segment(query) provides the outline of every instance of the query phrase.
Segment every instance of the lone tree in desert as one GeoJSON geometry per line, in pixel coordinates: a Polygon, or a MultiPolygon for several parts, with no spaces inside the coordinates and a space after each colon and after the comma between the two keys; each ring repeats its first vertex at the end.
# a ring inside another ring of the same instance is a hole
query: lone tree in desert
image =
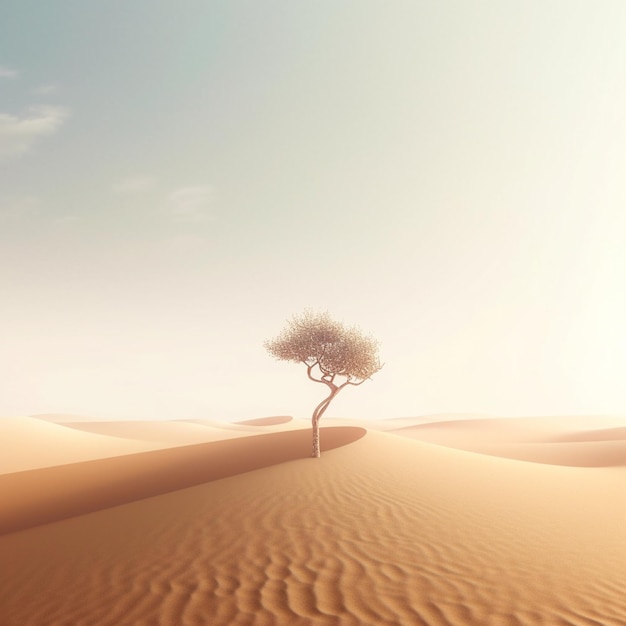
{"type": "Polygon", "coordinates": [[[308,377],[312,381],[326,385],[330,391],[329,395],[313,410],[312,421],[313,442],[312,457],[320,458],[319,420],[337,394],[348,385],[359,386],[382,368],[378,355],[378,342],[372,338],[365,335],[356,327],[347,328],[340,322],[333,320],[327,312],[319,313],[305,311],[302,315],[292,317],[280,335],[273,340],[264,342],[265,347],[271,355],[280,360],[303,363],[306,367],[308,377]]]}

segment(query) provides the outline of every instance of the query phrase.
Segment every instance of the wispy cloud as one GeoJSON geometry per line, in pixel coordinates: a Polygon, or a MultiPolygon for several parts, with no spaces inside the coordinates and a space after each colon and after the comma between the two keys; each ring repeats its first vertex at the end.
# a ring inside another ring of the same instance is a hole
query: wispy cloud
{"type": "Polygon", "coordinates": [[[112,190],[116,193],[123,194],[137,194],[146,192],[151,190],[155,187],[156,179],[151,176],[136,176],[134,177],[130,177],[122,180],[112,186],[112,190]]]}
{"type": "Polygon", "coordinates": [[[15,78],[19,75],[18,71],[8,68],[4,66],[0,65],[0,78],[15,78]]]}
{"type": "Polygon", "coordinates": [[[27,152],[41,139],[57,132],[69,116],[69,112],[66,108],[54,106],[37,106],[30,108],[27,115],[23,117],[0,113],[0,159],[19,156],[27,152]]]}
{"type": "Polygon", "coordinates": [[[213,203],[214,191],[212,186],[190,186],[180,188],[171,193],[168,199],[169,203],[169,214],[178,221],[191,222],[205,221],[211,218],[211,208],[213,203]]]}

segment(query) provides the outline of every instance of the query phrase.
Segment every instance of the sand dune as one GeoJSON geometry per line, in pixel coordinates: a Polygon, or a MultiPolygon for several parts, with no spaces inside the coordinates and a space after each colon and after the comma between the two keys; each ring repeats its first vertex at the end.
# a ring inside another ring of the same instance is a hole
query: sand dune
{"type": "MultiPolygon", "coordinates": [[[[311,447],[310,434],[304,430],[240,438],[236,442],[224,441],[171,448],[136,454],[63,465],[41,469],[0,475],[0,492],[3,498],[0,513],[0,534],[14,531],[117,505],[257,469],[267,466],[309,456],[311,447]]],[[[363,436],[366,431],[360,428],[339,427],[321,429],[322,447],[327,450],[350,443],[363,436]]]]}
{"type": "Polygon", "coordinates": [[[579,441],[589,440],[590,433],[594,431],[615,429],[619,431],[626,426],[626,418],[578,417],[529,417],[507,418],[502,417],[473,419],[469,418],[407,424],[399,428],[389,428],[385,431],[400,434],[414,434],[421,433],[425,436],[440,437],[442,441],[448,440],[473,438],[482,442],[515,443],[538,443],[568,435],[579,436],[579,441]]]}
{"type": "Polygon", "coordinates": [[[411,427],[419,425],[432,424],[443,422],[469,420],[488,419],[486,415],[470,414],[460,414],[436,414],[407,417],[402,417],[379,419],[364,419],[356,417],[340,417],[324,416],[325,422],[337,425],[357,425],[374,431],[385,432],[395,431],[401,428],[411,427]]]}
{"type": "Polygon", "coordinates": [[[257,418],[255,419],[247,420],[236,422],[241,425],[260,426],[273,426],[288,423],[294,419],[290,416],[276,416],[274,417],[257,418]]]}
{"type": "Polygon", "coordinates": [[[239,437],[246,433],[243,429],[231,428],[227,425],[219,427],[183,421],[118,421],[110,422],[88,421],[86,422],[69,422],[62,425],[76,430],[148,442],[161,442],[164,446],[171,445],[179,445],[213,441],[239,437]]]}
{"type": "Polygon", "coordinates": [[[578,442],[601,441],[613,441],[626,440],[626,427],[617,427],[615,428],[607,428],[598,430],[580,431],[563,435],[559,435],[554,438],[554,442],[578,442]]]}
{"type": "Polygon", "coordinates": [[[97,421],[84,416],[71,416],[64,414],[49,414],[41,416],[0,418],[0,440],[2,447],[0,457],[0,474],[117,456],[170,447],[225,440],[259,433],[261,428],[263,432],[279,432],[285,430],[297,430],[308,426],[308,422],[303,422],[284,417],[270,418],[261,418],[262,422],[256,426],[234,424],[217,420],[189,421],[180,420],[174,421],[97,421]]]}
{"type": "Polygon", "coordinates": [[[0,465],[0,473],[17,472],[36,468],[128,454],[154,449],[161,446],[135,441],[121,437],[107,436],[82,432],[61,425],[30,417],[2,417],[0,421],[0,440],[1,444],[0,465]]]}
{"type": "Polygon", "coordinates": [[[590,418],[586,420],[566,418],[494,418],[490,419],[445,422],[404,427],[389,432],[422,441],[477,453],[539,463],[585,467],[626,466],[626,427],[591,430],[596,421],[590,418]],[[574,426],[579,430],[571,431],[574,426]]]}
{"type": "MultiPolygon", "coordinates": [[[[257,426],[235,422],[227,422],[214,419],[206,419],[200,419],[180,420],[187,423],[191,423],[227,431],[229,430],[241,434],[246,432],[251,433],[259,433],[257,426]]],[[[291,422],[285,422],[287,425],[291,422]]]]}
{"type": "MultiPolygon", "coordinates": [[[[238,422],[222,422],[212,419],[185,420],[191,423],[212,427],[225,432],[232,432],[240,436],[246,434],[250,435],[257,434],[264,432],[282,432],[292,430],[298,430],[307,429],[311,427],[310,419],[305,419],[282,416],[277,417],[259,418],[260,422],[255,419],[238,422]]],[[[347,423],[329,423],[325,425],[339,426],[362,427],[359,423],[353,422],[347,423]]]]}
{"type": "Polygon", "coordinates": [[[91,416],[87,416],[74,414],[60,413],[47,413],[43,414],[35,414],[30,416],[30,417],[55,423],[65,424],[75,422],[82,422],[99,421],[98,419],[91,416]]]}
{"type": "MultiPolygon", "coordinates": [[[[321,459],[308,459],[309,430],[261,434],[222,441],[22,473],[31,486],[0,484],[0,493],[11,493],[12,501],[12,528],[41,524],[0,536],[0,587],[0,624],[61,625],[341,624],[474,625],[622,625],[626,623],[626,467],[564,467],[495,457],[382,432],[369,432],[333,429],[341,447],[326,450],[321,459]],[[36,516],[56,506],[63,519],[42,524],[36,516]],[[301,458],[285,456],[290,445],[301,446],[301,458]],[[56,485],[48,493],[40,487],[47,479],[56,485]],[[79,504],[84,514],[67,517],[79,504]]],[[[519,440],[500,444],[491,439],[487,445],[523,445],[519,440]]],[[[328,431],[322,431],[322,443],[331,444],[328,431]]],[[[619,443],[619,432],[611,434],[610,443],[619,443]]]]}
{"type": "Polygon", "coordinates": [[[536,463],[580,467],[626,467],[626,441],[602,441],[598,442],[551,443],[529,444],[486,444],[482,445],[470,443],[463,445],[451,445],[450,447],[482,454],[536,463]]]}

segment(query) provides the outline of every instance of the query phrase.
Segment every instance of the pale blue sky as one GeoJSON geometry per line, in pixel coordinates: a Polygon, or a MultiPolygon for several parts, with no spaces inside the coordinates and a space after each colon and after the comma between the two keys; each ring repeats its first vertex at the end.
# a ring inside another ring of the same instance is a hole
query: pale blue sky
{"type": "Polygon", "coordinates": [[[90,2],[4,1],[0,10],[0,246],[2,415],[68,411],[101,417],[242,418],[281,413],[308,416],[321,393],[296,365],[274,363],[261,344],[280,330],[285,319],[307,307],[323,309],[380,337],[384,368],[371,383],[338,397],[328,414],[377,418],[453,411],[498,414],[626,413],[623,379],[626,371],[626,5],[620,1],[463,2],[371,1],[90,2]]]}

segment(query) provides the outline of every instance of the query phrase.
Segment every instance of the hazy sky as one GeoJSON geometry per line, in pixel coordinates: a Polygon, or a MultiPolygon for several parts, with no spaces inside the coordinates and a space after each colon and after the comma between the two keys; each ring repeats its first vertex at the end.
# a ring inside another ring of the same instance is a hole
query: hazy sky
{"type": "Polygon", "coordinates": [[[308,417],[324,389],[307,381],[303,366],[272,361],[261,345],[280,331],[286,319],[308,307],[324,310],[379,337],[384,369],[363,386],[343,392],[329,409],[329,415],[388,417],[450,412],[526,415],[585,413],[626,414],[626,8],[622,0],[453,1],[291,0],[111,0],[104,2],[4,0],[0,9],[0,341],[0,415],[69,412],[105,418],[248,418],[277,413],[308,417]]]}

